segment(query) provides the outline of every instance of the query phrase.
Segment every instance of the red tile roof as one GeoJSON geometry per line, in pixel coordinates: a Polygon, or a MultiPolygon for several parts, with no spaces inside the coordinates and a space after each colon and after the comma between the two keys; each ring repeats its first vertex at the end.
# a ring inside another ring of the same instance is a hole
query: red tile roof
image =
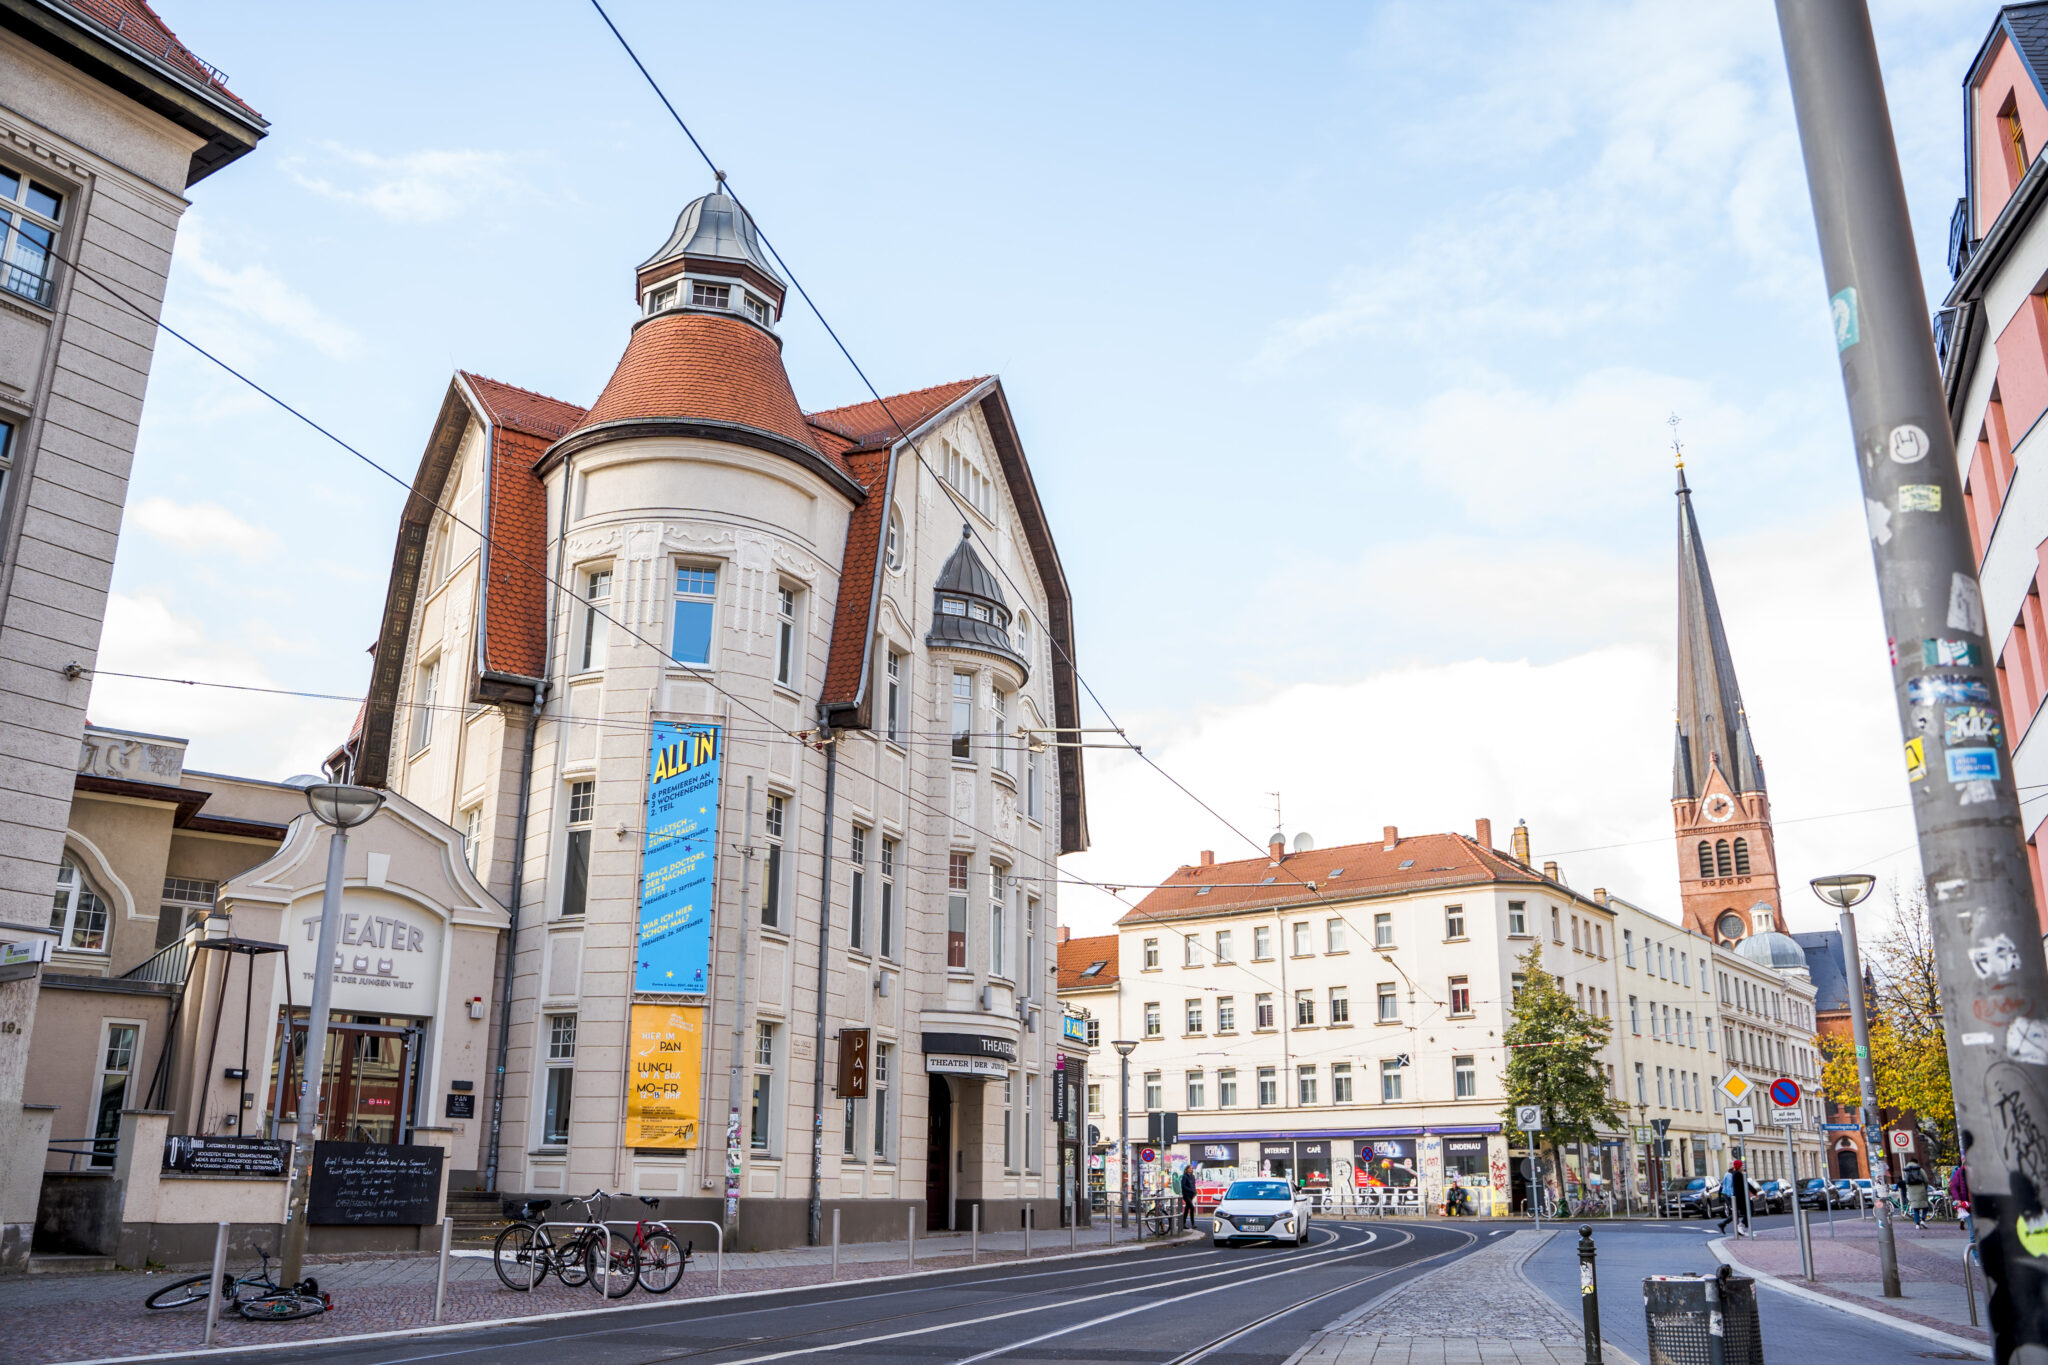
{"type": "Polygon", "coordinates": [[[820,449],[794,395],[774,339],[740,318],[684,311],[655,317],[637,327],[614,374],[580,426],[634,418],[671,418],[729,423],[767,431],[809,449],[820,449]]]}
{"type": "Polygon", "coordinates": [[[1247,908],[1315,900],[1319,895],[1303,884],[1314,883],[1323,899],[1343,899],[1494,881],[1546,886],[1543,875],[1458,833],[1402,837],[1391,850],[1376,842],[1287,853],[1277,867],[1268,857],[1200,866],[1183,866],[1118,921],[1120,926],[1242,911],[1247,908]]]}
{"type": "Polygon", "coordinates": [[[64,0],[71,8],[133,45],[254,115],[256,111],[226,87],[226,75],[196,56],[176,36],[145,0],[64,0]]]}
{"type": "Polygon", "coordinates": [[[853,449],[886,448],[986,380],[986,375],[891,396],[878,400],[808,414],[810,423],[848,442],[853,449]]]}
{"type": "Polygon", "coordinates": [[[1119,980],[1118,935],[1110,935],[1069,939],[1058,946],[1057,990],[1113,987],[1119,980]],[[1093,976],[1083,976],[1088,968],[1099,962],[1106,964],[1093,976]]]}
{"type": "Polygon", "coordinates": [[[872,666],[871,621],[887,519],[886,489],[891,455],[887,449],[853,454],[845,460],[869,494],[853,510],[849,519],[832,631],[821,700],[829,708],[857,706],[863,699],[860,690],[863,668],[872,666]]]}
{"type": "Polygon", "coordinates": [[[489,580],[486,586],[485,669],[526,678],[538,678],[546,673],[545,608],[549,565],[546,552],[546,487],[531,471],[552,441],[509,426],[495,428],[492,452],[490,516],[493,542],[487,559],[489,580]]]}
{"type": "Polygon", "coordinates": [[[553,441],[582,423],[586,410],[579,406],[469,372],[460,372],[462,379],[471,387],[493,424],[510,427],[553,441]]]}

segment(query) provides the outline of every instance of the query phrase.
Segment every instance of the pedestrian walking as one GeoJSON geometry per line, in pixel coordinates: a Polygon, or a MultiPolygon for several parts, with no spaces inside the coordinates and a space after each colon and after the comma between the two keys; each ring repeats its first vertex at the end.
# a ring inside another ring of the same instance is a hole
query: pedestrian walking
{"type": "Polygon", "coordinates": [[[1182,1219],[1184,1227],[1193,1227],[1197,1186],[1192,1164],[1182,1169],[1179,1185],[1182,1207],[1182,1219]]]}
{"type": "Polygon", "coordinates": [[[1959,1163],[1954,1169],[1948,1183],[1947,1190],[1952,1205],[1963,1227],[1966,1241],[1974,1241],[1974,1230],[1971,1213],[1969,1188],[1965,1166],[1959,1163]]]}
{"type": "Polygon", "coordinates": [[[1924,1172],[1917,1162],[1908,1160],[1901,1178],[1908,1210],[1916,1226],[1924,1233],[1925,1221],[1929,1208],[1929,1185],[1924,1172]]]}
{"type": "Polygon", "coordinates": [[[1724,1212],[1719,1222],[1720,1231],[1725,1234],[1733,1222],[1739,1235],[1746,1236],[1750,1231],[1750,1201],[1751,1187],[1740,1158],[1731,1161],[1729,1171],[1724,1175],[1721,1188],[1724,1212]]]}

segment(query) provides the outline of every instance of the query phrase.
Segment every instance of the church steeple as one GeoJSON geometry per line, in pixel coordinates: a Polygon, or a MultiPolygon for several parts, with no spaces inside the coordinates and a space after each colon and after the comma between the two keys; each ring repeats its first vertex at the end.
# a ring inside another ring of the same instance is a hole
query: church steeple
{"type": "Polygon", "coordinates": [[[1721,942],[1735,942],[1779,916],[1774,840],[1762,767],[1755,750],[1682,462],[1677,479],[1678,517],[1677,687],[1672,802],[1678,849],[1683,922],[1721,942]]]}

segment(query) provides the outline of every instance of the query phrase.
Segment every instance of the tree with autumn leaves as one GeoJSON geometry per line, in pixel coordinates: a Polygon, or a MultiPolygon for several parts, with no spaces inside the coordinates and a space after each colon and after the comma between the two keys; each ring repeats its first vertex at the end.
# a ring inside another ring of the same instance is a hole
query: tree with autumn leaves
{"type": "MultiPolygon", "coordinates": [[[[1901,1111],[1910,1111],[1920,1124],[1937,1134],[1940,1157],[1955,1161],[1957,1154],[1954,1109],[1942,1015],[1941,991],[1924,891],[1918,888],[1905,895],[1893,885],[1893,922],[1863,951],[1865,1001],[1878,1106],[1896,1123],[1901,1111]]],[[[1861,1105],[1861,1089],[1852,1037],[1823,1034],[1823,1088],[1830,1100],[1855,1112],[1861,1105]]]]}
{"type": "Polygon", "coordinates": [[[1546,1119],[1541,1138],[1554,1171],[1562,1171],[1558,1148],[1569,1143],[1598,1144],[1600,1127],[1611,1131],[1626,1125],[1626,1112],[1610,1093],[1600,1054],[1611,1036],[1612,1022],[1581,1009],[1563,989],[1557,978],[1543,968],[1540,946],[1533,946],[1518,961],[1523,981],[1514,998],[1503,1040],[1508,1050],[1505,1080],[1507,1104],[1501,1115],[1512,1129],[1516,1105],[1539,1105],[1546,1119]]]}

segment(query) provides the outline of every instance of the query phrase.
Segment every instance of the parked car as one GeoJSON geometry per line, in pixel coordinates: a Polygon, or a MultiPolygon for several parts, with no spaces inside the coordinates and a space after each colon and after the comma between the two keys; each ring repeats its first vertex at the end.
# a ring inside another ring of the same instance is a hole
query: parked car
{"type": "Polygon", "coordinates": [[[1305,1243],[1310,1221],[1311,1197],[1307,1192],[1295,1190],[1287,1179],[1252,1179],[1232,1181],[1216,1206],[1212,1226],[1214,1244],[1218,1247],[1248,1240],[1268,1240],[1300,1245],[1305,1243]]]}
{"type": "Polygon", "coordinates": [[[1834,1184],[1823,1178],[1811,1178],[1799,1183],[1798,1200],[1801,1207],[1819,1209],[1839,1206],[1844,1202],[1841,1193],[1834,1184]]]}
{"type": "Polygon", "coordinates": [[[1852,1207],[1872,1207],[1878,1201],[1878,1191],[1873,1182],[1866,1178],[1842,1178],[1835,1182],[1839,1204],[1852,1207]]]}
{"type": "Polygon", "coordinates": [[[1664,1211],[1667,1216],[1683,1217],[1698,1216],[1705,1218],[1719,1217],[1722,1199],[1718,1182],[1702,1177],[1695,1177],[1689,1180],[1673,1180],[1667,1183],[1664,1193],[1664,1211]]]}
{"type": "Polygon", "coordinates": [[[1782,1213],[1789,1210],[1794,1196],[1794,1188],[1790,1182],[1780,1179],[1763,1181],[1759,1187],[1759,1192],[1752,1201],[1756,1210],[1765,1213],[1782,1213]]]}

